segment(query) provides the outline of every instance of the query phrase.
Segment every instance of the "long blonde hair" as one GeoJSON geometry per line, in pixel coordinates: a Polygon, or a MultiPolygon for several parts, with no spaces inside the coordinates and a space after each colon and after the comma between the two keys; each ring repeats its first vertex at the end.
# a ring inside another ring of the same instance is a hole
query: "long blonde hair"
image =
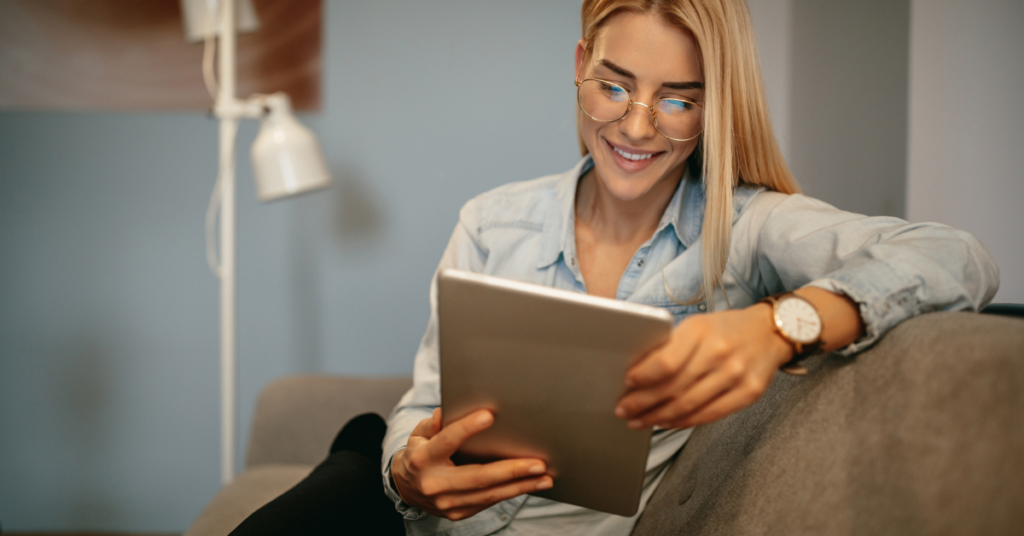
{"type": "MultiPolygon", "coordinates": [[[[714,289],[721,284],[727,261],[731,241],[733,188],[742,183],[763,186],[782,193],[796,193],[800,191],[782,156],[773,133],[763,88],[751,21],[745,0],[584,0],[582,11],[582,33],[588,52],[592,51],[594,37],[601,25],[613,15],[624,11],[653,14],[694,36],[700,55],[705,88],[704,125],[700,141],[690,162],[698,165],[703,178],[706,202],[702,234],[701,291],[686,303],[694,303],[705,300],[711,308],[714,289]]],[[[580,135],[581,154],[588,154],[580,135]]]]}

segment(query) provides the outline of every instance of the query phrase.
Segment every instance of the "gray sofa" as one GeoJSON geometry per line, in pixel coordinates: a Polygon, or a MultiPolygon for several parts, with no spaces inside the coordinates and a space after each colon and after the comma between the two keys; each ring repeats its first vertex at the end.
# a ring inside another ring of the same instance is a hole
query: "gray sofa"
{"type": "MultiPolygon", "coordinates": [[[[904,322],[872,348],[849,360],[830,355],[812,359],[805,378],[778,374],[767,394],[751,408],[697,429],[670,468],[637,525],[634,534],[783,534],[964,534],[1024,534],[1024,320],[971,313],[933,313],[904,322]]],[[[250,513],[303,478],[325,455],[335,432],[352,416],[372,410],[385,416],[410,383],[408,378],[379,379],[305,376],[273,382],[260,394],[244,472],[230,485],[220,491],[185,534],[189,536],[225,535],[250,513]]]]}

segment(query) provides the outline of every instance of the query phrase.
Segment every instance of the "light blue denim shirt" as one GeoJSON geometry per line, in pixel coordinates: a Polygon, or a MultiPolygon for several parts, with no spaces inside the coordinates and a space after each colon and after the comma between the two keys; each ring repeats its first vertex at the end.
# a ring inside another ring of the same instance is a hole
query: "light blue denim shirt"
{"type": "MultiPolygon", "coordinates": [[[[971,234],[938,224],[912,224],[893,217],[870,217],[846,212],[800,194],[788,195],[743,185],[734,190],[732,242],[722,285],[711,298],[715,310],[746,307],[771,294],[811,285],[846,295],[858,304],[867,334],[839,352],[848,356],[869,346],[900,321],[915,315],[936,310],[977,310],[992,299],[998,287],[998,269],[984,247],[971,234]]],[[[577,180],[594,165],[587,156],[569,172],[506,185],[472,199],[460,210],[460,218],[438,268],[448,267],[586,293],[576,254],[574,203],[577,180]]],[[[440,405],[435,278],[430,291],[431,316],[414,363],[414,386],[404,395],[389,418],[382,467],[385,489],[405,518],[408,534],[440,534],[456,536],[531,534],[629,534],[636,520],[526,496],[504,501],[468,519],[455,522],[433,516],[403,502],[390,483],[391,459],[404,447],[413,428],[440,405]]],[[[698,293],[700,282],[700,246],[705,200],[700,179],[686,175],[671,199],[653,236],[638,249],[620,281],[616,299],[665,308],[678,320],[707,311],[707,304],[683,305],[678,302],[698,293]]],[[[690,435],[688,430],[657,430],[652,440],[641,507],[641,512],[671,460],[690,435]]]]}

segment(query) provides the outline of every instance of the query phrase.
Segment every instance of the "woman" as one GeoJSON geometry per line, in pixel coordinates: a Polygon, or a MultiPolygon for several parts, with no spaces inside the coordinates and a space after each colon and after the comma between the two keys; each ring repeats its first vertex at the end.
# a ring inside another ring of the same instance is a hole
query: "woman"
{"type": "MultiPolygon", "coordinates": [[[[778,368],[799,373],[799,359],[823,350],[852,354],[872,344],[891,327],[914,314],[941,309],[977,309],[991,299],[998,285],[998,272],[988,253],[971,235],[939,225],[912,225],[894,218],[873,218],[847,213],[801,195],[776,145],[767,113],[749,17],[744,0],[584,0],[583,35],[576,48],[579,139],[584,158],[569,172],[502,187],[467,202],[438,269],[452,267],[667,308],[678,319],[669,342],[638,362],[623,379],[628,389],[615,411],[632,428],[658,427],[653,435],[641,505],[645,505],[675,453],[683,446],[692,428],[743,409],[763,395],[778,368]]],[[[389,418],[382,459],[384,489],[411,534],[630,534],[635,520],[525,495],[554,485],[541,459],[514,459],[456,468],[449,458],[466,439],[490,426],[494,416],[482,409],[441,429],[435,286],[430,293],[433,313],[416,358],[413,385],[389,418]]],[[[377,454],[373,425],[365,423],[342,430],[331,457],[308,479],[239,528],[265,527],[287,504],[302,505],[302,514],[288,519],[313,519],[313,509],[364,520],[379,533],[382,525],[366,517],[380,504],[349,500],[377,491],[346,491],[329,500],[325,489],[364,490],[336,484],[377,454]]],[[[289,520],[280,527],[298,528],[289,520]]]]}
{"type": "MultiPolygon", "coordinates": [[[[914,314],[938,309],[976,309],[992,298],[998,285],[998,271],[985,249],[970,235],[939,225],[912,225],[894,218],[871,218],[847,213],[800,195],[774,140],[765,104],[748,12],[743,0],[585,0],[583,7],[583,36],[576,49],[576,79],[580,108],[578,128],[584,159],[569,173],[501,187],[467,203],[440,265],[669,308],[680,321],[667,344],[638,362],[624,378],[628,390],[615,411],[635,429],[656,426],[642,501],[645,505],[673,454],[684,444],[691,428],[743,409],[762,396],[777,369],[816,350],[851,354],[871,344],[895,324],[914,314]],[[774,313],[800,323],[817,323],[806,340],[774,328],[774,313]],[[759,300],[784,291],[796,293],[768,303],[759,300]]],[[[493,416],[483,409],[440,430],[436,316],[432,317],[416,359],[414,385],[390,416],[382,463],[387,492],[406,519],[409,534],[430,534],[458,528],[457,534],[629,534],[634,520],[523,495],[553,485],[541,460],[520,459],[456,468],[448,458],[464,440],[492,424],[493,416]]]]}

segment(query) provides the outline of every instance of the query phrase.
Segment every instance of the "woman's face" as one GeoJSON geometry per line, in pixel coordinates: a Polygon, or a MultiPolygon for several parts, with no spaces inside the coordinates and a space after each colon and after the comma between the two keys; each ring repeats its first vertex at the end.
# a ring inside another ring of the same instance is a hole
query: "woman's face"
{"type": "MultiPolygon", "coordinates": [[[[653,105],[660,98],[681,97],[703,104],[703,82],[697,46],[689,34],[665,23],[655,16],[646,14],[621,13],[607,20],[594,37],[593,50],[584,57],[585,43],[581,39],[576,52],[576,64],[579,79],[598,78],[614,82],[628,91],[634,102],[653,105]]],[[[608,123],[600,122],[580,113],[580,132],[593,159],[600,184],[615,197],[624,201],[637,200],[650,193],[673,190],[687,159],[697,145],[697,139],[679,142],[670,140],[659,133],[651,123],[649,108],[634,104],[629,113],[619,121],[608,123]]]]}

